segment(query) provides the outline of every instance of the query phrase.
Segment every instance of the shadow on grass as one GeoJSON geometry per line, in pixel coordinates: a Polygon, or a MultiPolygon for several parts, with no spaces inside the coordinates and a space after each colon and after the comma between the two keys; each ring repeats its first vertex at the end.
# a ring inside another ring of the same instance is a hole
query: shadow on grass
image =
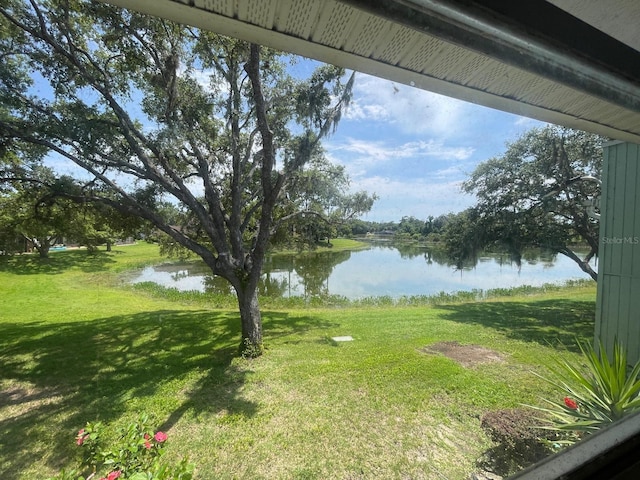
{"type": "Polygon", "coordinates": [[[496,301],[443,305],[437,307],[446,312],[443,318],[460,323],[476,324],[495,329],[510,338],[530,342],[535,342],[545,346],[561,344],[571,351],[580,352],[575,340],[591,340],[594,334],[595,314],[595,301],[582,301],[565,299],[543,300],[532,300],[525,302],[502,302],[496,301]]]}
{"type": "MultiPolygon", "coordinates": [[[[245,402],[234,394],[231,402],[223,402],[216,406],[209,405],[212,388],[226,388],[228,393],[236,391],[244,382],[244,372],[228,366],[216,374],[201,382],[199,388],[190,394],[190,398],[181,405],[178,409],[174,410],[163,424],[159,426],[159,430],[169,430],[186,412],[217,411],[224,410],[230,414],[237,413],[247,416],[252,416],[256,411],[256,406],[245,402]]],[[[312,328],[327,328],[337,325],[332,322],[305,317],[291,317],[287,312],[262,312],[264,339],[268,347],[270,341],[283,337],[289,337],[296,339],[312,328]]],[[[240,335],[239,325],[240,321],[237,315],[232,321],[234,328],[230,339],[231,345],[224,350],[229,360],[238,354],[240,335]]],[[[297,343],[299,340],[290,340],[284,343],[297,343]]]]}
{"type": "Polygon", "coordinates": [[[107,422],[118,418],[127,408],[129,399],[150,397],[168,382],[182,378],[193,370],[206,372],[186,400],[199,408],[211,409],[230,408],[251,416],[256,407],[237,397],[237,386],[242,383],[242,372],[234,372],[230,362],[235,351],[236,319],[220,313],[202,312],[156,311],[83,322],[52,324],[0,324],[0,378],[26,387],[10,389],[0,405],[15,413],[0,420],[0,460],[6,465],[4,478],[14,479],[38,456],[51,455],[49,461],[54,468],[59,468],[64,457],[70,455],[73,432],[89,421],[101,420],[107,422]],[[53,444],[47,446],[46,451],[33,451],[39,445],[33,439],[51,436],[42,430],[44,425],[58,430],[53,444]],[[207,402],[197,401],[206,394],[207,402]]]}
{"type": "Polygon", "coordinates": [[[109,265],[116,262],[111,255],[103,251],[91,252],[91,253],[84,249],[78,250],[69,250],[57,252],[54,251],[50,253],[48,258],[40,258],[38,254],[30,254],[7,256],[0,256],[0,271],[7,271],[13,274],[22,275],[45,274],[60,274],[72,268],[75,268],[85,272],[93,273],[107,270],[109,265]]]}
{"type": "MultiPolygon", "coordinates": [[[[34,459],[44,458],[57,471],[76,455],[73,443],[74,433],[88,421],[113,422],[132,409],[126,403],[144,404],[146,398],[164,418],[161,428],[168,429],[187,412],[226,412],[250,417],[256,413],[257,405],[244,399],[240,391],[251,365],[231,361],[237,354],[240,335],[238,314],[231,312],[165,310],[99,319],[91,321],[48,324],[37,322],[24,324],[0,323],[0,463],[3,467],[3,480],[17,480],[34,459]],[[163,406],[162,388],[171,382],[181,380],[188,386],[179,398],[168,398],[163,406]]],[[[269,312],[264,317],[268,337],[299,333],[318,326],[316,321],[305,317],[288,318],[287,313],[269,312]]]]}
{"type": "Polygon", "coordinates": [[[318,317],[310,318],[306,316],[291,316],[285,312],[280,312],[270,311],[263,313],[264,321],[264,335],[267,345],[272,340],[283,337],[289,337],[285,343],[298,343],[299,337],[311,329],[316,329],[323,330],[338,326],[340,324],[325,318],[321,319],[318,317]]]}

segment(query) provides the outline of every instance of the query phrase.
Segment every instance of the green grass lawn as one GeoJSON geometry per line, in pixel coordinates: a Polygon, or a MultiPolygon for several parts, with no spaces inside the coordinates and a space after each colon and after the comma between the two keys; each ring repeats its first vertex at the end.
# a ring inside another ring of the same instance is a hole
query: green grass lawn
{"type": "Polygon", "coordinates": [[[263,315],[267,352],[256,361],[235,357],[239,340],[239,316],[232,307],[221,309],[201,296],[169,298],[161,292],[128,287],[121,276],[126,270],[162,261],[153,245],[139,244],[90,255],[83,251],[54,252],[47,263],[31,256],[0,259],[0,470],[3,480],[46,478],[76,458],[75,434],[88,420],[123,425],[147,411],[169,435],[168,457],[189,456],[200,479],[465,479],[474,470],[476,459],[493,445],[480,428],[480,416],[491,410],[516,407],[560,395],[536,377],[558,355],[579,360],[574,340],[592,337],[595,306],[595,286],[584,285],[525,296],[515,295],[478,302],[453,302],[436,306],[358,305],[317,308],[281,308],[276,304],[264,306],[263,315]],[[505,361],[464,367],[445,356],[425,353],[424,347],[443,341],[480,345],[500,353],[505,361]],[[352,335],[353,342],[335,343],[331,336],[352,335]],[[558,353],[562,342],[568,349],[558,353]]]}

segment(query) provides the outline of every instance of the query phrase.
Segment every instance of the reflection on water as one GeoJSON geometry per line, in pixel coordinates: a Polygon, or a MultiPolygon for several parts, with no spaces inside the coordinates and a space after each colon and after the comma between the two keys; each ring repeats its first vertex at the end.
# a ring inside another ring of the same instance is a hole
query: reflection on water
{"type": "MultiPolygon", "coordinates": [[[[507,255],[484,255],[479,257],[477,263],[460,271],[451,266],[444,255],[435,250],[424,247],[393,245],[373,245],[367,250],[332,252],[318,252],[297,256],[273,256],[266,259],[259,291],[262,296],[306,296],[339,295],[353,299],[372,296],[388,296],[396,298],[401,296],[424,295],[481,289],[506,288],[524,285],[538,286],[547,283],[559,283],[572,279],[589,279],[574,263],[564,256],[541,252],[531,252],[518,259],[511,258],[507,255]]],[[[212,276],[204,263],[164,265],[146,268],[132,281],[135,283],[149,281],[184,291],[192,290],[222,293],[232,293],[231,287],[224,279],[212,276]]]]}

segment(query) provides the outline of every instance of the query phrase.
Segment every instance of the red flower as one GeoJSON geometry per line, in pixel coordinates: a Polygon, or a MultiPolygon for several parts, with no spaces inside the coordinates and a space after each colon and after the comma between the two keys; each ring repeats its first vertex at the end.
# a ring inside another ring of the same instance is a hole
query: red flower
{"type": "Polygon", "coordinates": [[[151,437],[150,436],[150,435],[147,433],[144,434],[144,439],[148,441],[148,439],[149,441],[151,437]]]}
{"type": "Polygon", "coordinates": [[[144,445],[146,449],[151,449],[152,446],[150,442],[148,440],[144,442],[144,445]]]}
{"type": "Polygon", "coordinates": [[[107,479],[105,480],[114,480],[120,477],[121,475],[121,471],[117,470],[115,470],[108,474],[107,479]]]}
{"type": "Polygon", "coordinates": [[[578,406],[577,402],[572,399],[568,397],[565,397],[564,400],[565,405],[569,408],[573,410],[575,410],[579,407],[578,406]]]}
{"type": "Polygon", "coordinates": [[[162,443],[167,440],[167,435],[164,433],[160,431],[158,431],[154,436],[154,438],[157,442],[162,443]]]}

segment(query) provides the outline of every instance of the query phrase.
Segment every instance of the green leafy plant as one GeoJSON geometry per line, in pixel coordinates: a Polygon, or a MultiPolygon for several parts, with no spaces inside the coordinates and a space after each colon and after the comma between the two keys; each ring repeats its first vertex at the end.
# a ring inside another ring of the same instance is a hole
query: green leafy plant
{"type": "Polygon", "coordinates": [[[193,476],[193,468],[185,457],[176,465],[170,465],[160,462],[168,436],[162,431],[153,431],[149,426],[149,417],[144,413],[138,420],[119,430],[116,442],[105,447],[106,428],[101,422],[87,423],[85,427],[79,430],[76,436],[76,444],[83,449],[83,458],[80,471],[84,473],[89,472],[86,477],[77,470],[62,470],[59,475],[49,480],[88,480],[96,478],[100,480],[114,480],[118,479],[139,480],[191,480],[193,476]]]}
{"type": "Polygon", "coordinates": [[[632,367],[628,366],[626,349],[617,339],[614,343],[611,359],[607,355],[604,346],[601,341],[597,352],[592,345],[578,344],[587,361],[586,372],[569,362],[558,361],[557,368],[552,369],[556,379],[544,379],[564,392],[564,397],[561,403],[545,400],[550,406],[549,408],[533,407],[550,415],[551,426],[545,427],[565,434],[557,443],[571,444],[580,439],[586,434],[590,434],[640,409],[640,360],[632,367]]]}

